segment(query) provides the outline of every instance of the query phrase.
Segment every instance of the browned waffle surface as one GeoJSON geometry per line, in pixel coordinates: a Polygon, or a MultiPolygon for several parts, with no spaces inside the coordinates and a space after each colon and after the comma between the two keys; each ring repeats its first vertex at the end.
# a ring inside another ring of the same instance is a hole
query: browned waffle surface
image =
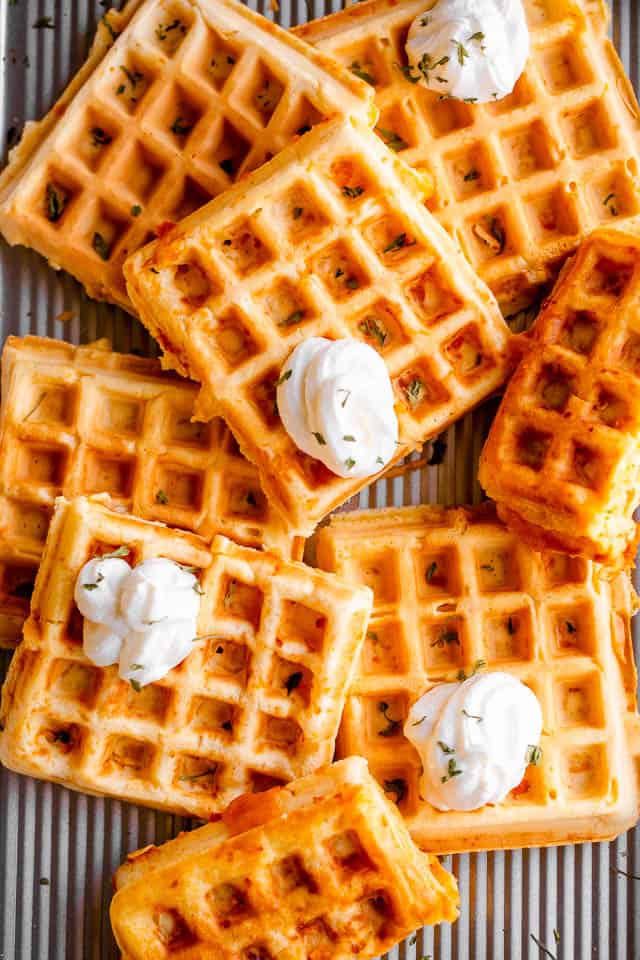
{"type": "Polygon", "coordinates": [[[633,515],[640,493],[640,235],[604,228],[587,238],[566,268],[538,318],[530,342],[503,399],[481,457],[480,481],[506,520],[534,545],[546,545],[615,565],[633,562],[638,534],[633,515]]]}
{"type": "Polygon", "coordinates": [[[38,337],[7,338],[2,357],[2,407],[0,425],[0,645],[16,642],[25,619],[55,497],[107,492],[116,504],[140,516],[197,532],[209,540],[219,532],[252,546],[266,545],[299,557],[302,543],[292,539],[262,493],[256,469],[240,453],[231,434],[220,419],[206,424],[191,422],[198,387],[162,370],[157,361],[112,352],[106,340],[82,347],[38,337]]]}
{"type": "Polygon", "coordinates": [[[275,555],[240,546],[218,536],[210,549],[200,537],[113,511],[98,499],[60,500],[52,522],[23,639],[11,662],[0,709],[0,758],[9,768],[86,792],[101,793],[205,819],[243,792],[256,792],[310,772],[331,760],[342,707],[371,606],[370,593],[298,563],[282,561],[275,555]],[[82,654],[82,620],[72,598],[76,578],[86,560],[124,546],[131,565],[158,555],[197,569],[202,591],[197,640],[191,655],[161,680],[139,690],[118,678],[117,667],[99,668],[82,654]]]}
{"type": "Polygon", "coordinates": [[[91,295],[130,307],[122,276],[122,264],[127,255],[149,241],[164,222],[181,219],[327,116],[355,113],[372,122],[371,94],[364,83],[328,58],[234,0],[132,0],[121,13],[104,16],[89,61],[44,121],[30,128],[0,180],[0,228],[9,242],[31,246],[81,281],[91,295]]]}
{"type": "Polygon", "coordinates": [[[429,205],[443,225],[453,234],[478,273],[491,286],[507,316],[538,297],[556,275],[562,261],[592,229],[601,224],[635,217],[640,209],[639,157],[640,111],[630,82],[606,33],[607,10],[603,2],[581,3],[571,0],[529,0],[525,2],[533,52],[512,96],[486,106],[444,98],[407,79],[405,45],[409,24],[430,5],[421,0],[372,0],[295,29],[301,36],[372,82],[380,115],[377,132],[414,167],[431,171],[437,185],[429,205]]]}
{"type": "Polygon", "coordinates": [[[224,812],[222,822],[206,826],[156,849],[143,851],[117,873],[111,920],[118,945],[129,960],[160,960],[164,958],[210,960],[249,958],[256,960],[327,958],[346,960],[356,955],[366,960],[384,952],[417,927],[456,918],[458,897],[455,880],[433,858],[418,852],[402,822],[369,773],[362,758],[351,758],[260,798],[243,797],[224,812]]]}
{"type": "Polygon", "coordinates": [[[399,806],[417,843],[426,849],[443,852],[534,846],[611,838],[632,826],[638,815],[639,794],[630,753],[638,754],[638,722],[630,622],[637,601],[625,574],[612,583],[600,578],[598,568],[587,560],[558,554],[537,554],[516,538],[496,517],[492,506],[477,508],[410,507],[337,515],[318,535],[318,564],[355,583],[368,584],[374,591],[373,614],[344,714],[339,739],[339,755],[359,754],[367,758],[373,773],[399,806]],[[542,759],[538,766],[528,766],[523,782],[501,803],[470,812],[438,812],[420,795],[421,757],[401,732],[411,704],[434,684],[471,674],[474,669],[505,670],[529,686],[538,698],[543,712],[542,759]]]}
{"type": "Polygon", "coordinates": [[[399,427],[398,459],[466,412],[503,383],[508,371],[505,353],[509,333],[493,297],[422,203],[422,180],[358,122],[336,120],[312,131],[250,177],[129,259],[125,268],[129,292],[143,321],[165,350],[165,361],[203,384],[198,410],[203,419],[218,413],[228,422],[244,453],[258,465],[264,491],[295,532],[311,532],[318,521],[368,482],[339,478],[296,448],[281,424],[275,404],[275,385],[293,348],[308,336],[357,337],[377,349],[385,361],[394,387],[399,427]]]}

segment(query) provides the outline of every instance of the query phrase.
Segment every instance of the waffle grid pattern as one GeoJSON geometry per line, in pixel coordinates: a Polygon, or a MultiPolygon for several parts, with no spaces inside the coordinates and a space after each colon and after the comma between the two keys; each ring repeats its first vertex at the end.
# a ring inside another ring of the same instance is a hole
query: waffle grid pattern
{"type": "Polygon", "coordinates": [[[634,218],[640,212],[639,153],[640,108],[612,44],[606,37],[607,10],[602,2],[580,3],[575,0],[525,0],[533,50],[527,67],[511,96],[483,106],[444,98],[407,79],[404,44],[410,23],[426,8],[421,0],[398,4],[393,0],[376,0],[353,6],[338,14],[296,28],[297,34],[372,81],[380,114],[377,131],[413,167],[433,173],[437,187],[428,206],[456,239],[474,267],[495,293],[506,316],[537,299],[555,277],[564,258],[598,225],[634,218]]]}
{"type": "Polygon", "coordinates": [[[543,306],[524,356],[506,392],[482,454],[480,481],[506,518],[514,520],[515,528],[538,545],[545,543],[616,564],[633,561],[638,534],[633,515],[640,491],[638,448],[640,441],[640,324],[637,306],[640,296],[640,236],[604,229],[592,233],[566,268],[550,299],[543,306]]]}
{"type": "Polygon", "coordinates": [[[4,346],[0,427],[0,446],[4,453],[0,467],[0,644],[19,640],[56,497],[108,492],[116,505],[148,520],[157,520],[196,532],[210,540],[218,532],[251,546],[269,545],[288,555],[300,553],[301,543],[292,541],[264,497],[255,467],[243,458],[228,428],[218,419],[207,424],[191,423],[198,387],[161,370],[158,361],[113,353],[106,340],[82,347],[36,337],[9,338],[4,346]]]}
{"type": "Polygon", "coordinates": [[[125,268],[129,291],[144,322],[166,351],[165,361],[204,384],[198,410],[204,419],[218,412],[227,420],[244,453],[259,466],[264,491],[296,531],[305,532],[367,481],[338,478],[316,460],[299,452],[282,427],[275,406],[275,383],[291,350],[308,336],[357,337],[378,350],[386,361],[395,391],[400,433],[399,457],[465,413],[502,383],[508,371],[505,354],[508,332],[495,303],[428,212],[418,203],[420,183],[371,132],[353,123],[337,121],[310,133],[218,203],[214,202],[129,260],[125,268]]]}
{"type": "Polygon", "coordinates": [[[0,227],[10,241],[28,243],[81,280],[91,295],[111,300],[129,309],[121,266],[127,255],[151,240],[164,223],[180,220],[328,115],[350,111],[368,118],[372,110],[365,85],[292,37],[232,0],[147,0],[143,5],[134,2],[131,23],[124,10],[125,26],[113,44],[78,91],[21,172],[18,166],[22,156],[18,151],[15,174],[10,165],[0,184],[0,227]]]}
{"type": "Polygon", "coordinates": [[[624,732],[625,710],[635,711],[634,676],[629,619],[635,609],[627,579],[617,581],[614,605],[608,582],[599,580],[591,562],[558,554],[535,554],[495,519],[494,510],[418,507],[368,511],[336,518],[318,534],[318,564],[324,569],[334,571],[354,583],[368,584],[374,591],[374,610],[343,717],[338,746],[339,755],[360,754],[368,759],[372,772],[398,803],[416,842],[428,849],[441,852],[560,843],[582,839],[604,839],[628,828],[637,818],[638,797],[624,732]],[[528,767],[523,781],[502,804],[471,813],[437,812],[420,796],[420,757],[401,731],[410,707],[427,688],[485,667],[514,674],[535,692],[543,711],[542,762],[528,767]]]}
{"type": "Polygon", "coordinates": [[[434,859],[419,854],[365,770],[355,779],[356,759],[334,772],[297,783],[296,807],[273,819],[217,845],[202,839],[203,850],[190,856],[174,847],[172,866],[154,870],[152,862],[145,876],[121,888],[111,909],[115,932],[127,956],[155,958],[246,958],[250,960],[272,960],[285,954],[293,960],[329,956],[341,960],[355,955],[373,958],[421,924],[455,916],[455,884],[434,859]]]}
{"type": "Polygon", "coordinates": [[[217,537],[209,551],[201,538],[113,512],[97,502],[80,498],[60,507],[54,518],[23,640],[13,658],[3,694],[0,751],[4,765],[43,779],[50,779],[85,792],[104,793],[179,813],[207,818],[244,791],[257,792],[309,773],[331,759],[343,701],[364,630],[370,603],[368,591],[350,587],[333,578],[217,537]],[[162,680],[138,690],[118,678],[116,667],[98,668],[82,653],[82,619],[73,601],[74,580],[85,561],[126,544],[130,551],[127,559],[132,565],[158,555],[198,569],[202,591],[198,638],[192,654],[162,680]]]}

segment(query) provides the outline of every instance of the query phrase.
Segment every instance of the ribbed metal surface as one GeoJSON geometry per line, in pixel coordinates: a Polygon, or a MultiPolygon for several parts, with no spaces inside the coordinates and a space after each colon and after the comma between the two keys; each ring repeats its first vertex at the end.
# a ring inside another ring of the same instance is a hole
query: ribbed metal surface
{"type": "MultiPolygon", "coordinates": [[[[562,960],[640,960],[640,880],[630,878],[640,874],[640,831],[635,830],[615,843],[447,858],[459,879],[462,893],[461,920],[454,926],[427,931],[389,955],[394,960],[510,960],[536,960],[549,954],[562,960]]],[[[184,825],[180,820],[119,803],[90,798],[0,770],[0,960],[105,960],[117,957],[108,922],[112,873],[129,850],[171,837],[184,825]]],[[[7,131],[43,114],[82,61],[106,0],[13,0],[0,0],[0,102],[4,149],[7,131]],[[56,29],[34,29],[33,22],[50,15],[56,29]]],[[[142,327],[118,311],[89,301],[70,278],[52,273],[35,254],[0,244],[0,317],[3,335],[34,333],[85,342],[98,336],[110,336],[116,349],[154,350],[142,327]],[[64,324],[54,318],[70,309],[74,319],[64,324]]],[[[461,503],[480,500],[480,492],[475,478],[478,453],[490,410],[485,408],[450,429],[445,462],[378,484],[360,496],[361,506],[424,502],[461,503]]],[[[618,0],[614,4],[613,35],[637,90],[640,78],[640,0],[618,0]]],[[[284,26],[335,10],[336,4],[282,1],[277,18],[284,26]]],[[[4,676],[10,656],[0,653],[0,676],[4,676]]],[[[257,8],[273,18],[269,1],[257,3],[257,8]]]]}

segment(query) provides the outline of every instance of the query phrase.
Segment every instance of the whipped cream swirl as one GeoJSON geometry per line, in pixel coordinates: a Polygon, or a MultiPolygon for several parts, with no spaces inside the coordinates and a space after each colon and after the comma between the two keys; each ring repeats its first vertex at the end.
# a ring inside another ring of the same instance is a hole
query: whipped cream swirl
{"type": "Polygon", "coordinates": [[[393,389],[385,363],[373,348],[355,339],[331,340],[314,336],[302,342],[295,348],[282,369],[277,388],[278,411],[286,431],[300,450],[321,461],[334,473],[342,477],[367,477],[379,472],[394,457],[398,436],[398,424],[395,412],[393,389]]]}
{"type": "Polygon", "coordinates": [[[420,753],[423,765],[422,789],[426,800],[439,810],[474,810],[486,804],[500,803],[522,780],[528,763],[536,761],[542,729],[542,712],[536,695],[514,676],[499,671],[474,675],[461,683],[446,683],[434,686],[413,705],[405,723],[404,732],[420,753]]]}
{"type": "Polygon", "coordinates": [[[511,93],[526,64],[530,48],[530,39],[524,10],[521,0],[440,0],[434,7],[416,18],[409,29],[406,46],[411,75],[418,78],[422,84],[443,96],[480,103],[501,99],[511,93]]]}
{"type": "Polygon", "coordinates": [[[163,558],[156,558],[145,561],[133,569],[125,560],[117,557],[99,557],[91,560],[82,567],[75,584],[74,599],[83,617],[83,648],[86,656],[99,667],[119,664],[119,675],[138,689],[163,677],[191,652],[195,636],[200,602],[200,587],[194,574],[173,561],[163,558]]]}

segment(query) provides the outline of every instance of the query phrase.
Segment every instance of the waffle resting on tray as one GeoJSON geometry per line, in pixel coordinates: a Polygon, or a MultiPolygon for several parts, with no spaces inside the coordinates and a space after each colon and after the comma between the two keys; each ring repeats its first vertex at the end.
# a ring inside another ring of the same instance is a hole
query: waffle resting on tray
{"type": "Polygon", "coordinates": [[[377,133],[412,166],[432,173],[437,188],[428,204],[442,224],[453,235],[477,271],[495,293],[505,315],[512,315],[540,297],[556,276],[563,259],[597,225],[628,220],[640,213],[640,110],[630,81],[606,32],[608,13],[604,0],[524,0],[531,37],[531,57],[511,96],[485,105],[444,98],[411,81],[404,47],[410,23],[433,4],[424,0],[375,0],[354,4],[339,13],[297,27],[294,32],[371,82],[380,112],[377,133]]]}
{"type": "Polygon", "coordinates": [[[432,857],[417,850],[396,811],[367,771],[366,762],[352,757],[308,777],[258,797],[245,796],[233,802],[217,822],[181,836],[158,848],[148,848],[132,855],[115,876],[116,893],[111,906],[111,920],[117,943],[128,960],[139,960],[244,958],[248,960],[306,960],[311,957],[347,960],[356,955],[364,960],[379,956],[419,926],[456,920],[458,899],[456,880],[432,857]]]}
{"type": "Polygon", "coordinates": [[[413,838],[422,848],[441,853],[606,840],[627,830],[637,821],[640,796],[635,766],[640,771],[640,718],[637,713],[636,678],[630,624],[637,602],[626,573],[611,582],[600,577],[598,568],[586,559],[532,551],[499,521],[491,504],[476,508],[411,507],[361,511],[337,516],[317,536],[318,565],[374,590],[374,610],[343,716],[337,754],[366,756],[372,771],[405,816],[413,838]],[[539,765],[528,765],[523,782],[501,803],[470,811],[437,812],[420,796],[421,758],[402,732],[410,705],[427,689],[482,669],[508,671],[530,687],[538,698],[543,712],[542,754],[539,765]]]}
{"type": "Polygon", "coordinates": [[[633,516],[640,494],[640,234],[603,228],[587,238],[564,270],[550,298],[544,304],[531,335],[525,342],[523,357],[507,389],[482,452],[479,479],[488,494],[497,501],[499,513],[518,534],[535,546],[559,549],[619,567],[633,563],[640,531],[633,516]]]}
{"type": "Polygon", "coordinates": [[[219,535],[210,548],[200,537],[113,511],[99,498],[78,498],[69,502],[60,499],[51,525],[23,639],[11,662],[0,705],[0,760],[11,769],[89,793],[106,794],[150,806],[206,819],[243,792],[257,792],[311,772],[331,760],[342,708],[371,607],[370,591],[273,554],[237,545],[219,535]],[[196,569],[202,590],[197,641],[191,654],[159,681],[139,689],[118,677],[117,667],[98,667],[84,656],[82,645],[82,619],[72,599],[77,575],[88,559],[124,547],[131,565],[159,555],[196,569]]]}
{"type": "Polygon", "coordinates": [[[0,646],[14,644],[20,636],[56,497],[108,492],[114,503],[142,517],[196,532],[209,540],[218,532],[250,546],[266,545],[298,559],[303,542],[291,538],[279,516],[266,501],[254,466],[243,458],[228,428],[219,419],[206,424],[191,422],[198,387],[160,369],[159,361],[111,352],[107,339],[83,347],[39,337],[8,337],[2,355],[2,403],[0,425],[0,646]]]}
{"type": "Polygon", "coordinates": [[[30,124],[0,179],[0,230],[11,244],[29,245],[78,279],[91,295],[131,309],[121,272],[125,257],[149,241],[165,221],[178,221],[328,116],[356,114],[373,123],[372,93],[366,84],[337,63],[234,0],[130,0],[121,12],[108,11],[103,17],[88,60],[47,116],[39,124],[30,124]]]}
{"type": "Polygon", "coordinates": [[[357,120],[337,120],[318,127],[225,194],[128,259],[125,267],[128,289],[142,320],[165,351],[164,363],[202,383],[197,415],[204,419],[220,414],[231,428],[244,454],[258,465],[265,494],[296,533],[310,533],[318,521],[369,481],[337,477],[318,461],[298,450],[283,428],[275,404],[275,386],[295,345],[311,336],[359,338],[378,350],[386,363],[393,384],[399,427],[398,459],[471,409],[504,382],[508,372],[506,353],[508,333],[495,300],[422,203],[422,181],[357,120]]]}

